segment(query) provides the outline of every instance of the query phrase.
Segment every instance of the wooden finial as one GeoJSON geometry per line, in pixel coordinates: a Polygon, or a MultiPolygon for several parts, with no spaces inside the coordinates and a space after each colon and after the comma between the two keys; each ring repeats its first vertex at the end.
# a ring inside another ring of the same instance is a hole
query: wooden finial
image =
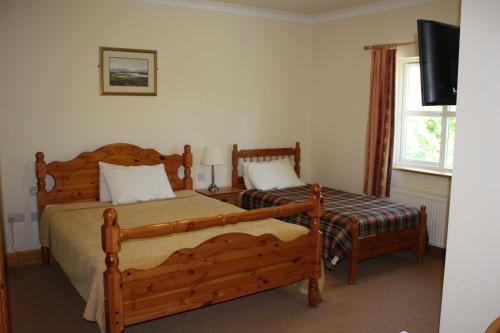
{"type": "Polygon", "coordinates": [[[37,200],[38,212],[39,216],[41,216],[45,207],[47,204],[46,177],[47,177],[47,166],[44,159],[44,154],[41,152],[36,152],[36,163],[35,163],[37,182],[37,200]]]}
{"type": "Polygon", "coordinates": [[[238,166],[238,146],[237,144],[233,144],[232,155],[232,164],[233,168],[238,166]]]}
{"type": "Polygon", "coordinates": [[[300,143],[298,142],[296,142],[295,149],[295,153],[294,160],[295,164],[294,169],[298,177],[299,176],[300,178],[300,170],[301,152],[300,143]]]}
{"type": "Polygon", "coordinates": [[[111,225],[111,226],[115,224],[116,222],[117,217],[117,213],[115,209],[111,208],[109,208],[105,210],[103,214],[104,222],[104,223],[106,226],[111,225]]]}
{"type": "MultiPolygon", "coordinates": [[[[316,183],[311,186],[311,191],[312,195],[311,195],[309,200],[313,202],[315,206],[313,210],[309,212],[310,217],[318,218],[322,216],[323,214],[323,198],[321,194],[322,186],[316,183]]],[[[310,222],[314,225],[311,225],[311,228],[319,228],[319,222],[316,226],[314,221],[310,222]]]]}
{"type": "Polygon", "coordinates": [[[232,153],[232,187],[235,187],[239,185],[238,182],[238,163],[239,165],[238,156],[238,146],[237,144],[233,144],[232,153]]]}
{"type": "Polygon", "coordinates": [[[103,214],[104,222],[101,227],[102,243],[104,252],[108,254],[116,254],[120,249],[120,228],[117,222],[117,217],[118,215],[115,209],[111,208],[107,208],[103,214]]]}
{"type": "Polygon", "coordinates": [[[117,214],[116,210],[112,208],[108,208],[103,212],[104,223],[101,228],[102,240],[102,248],[106,254],[105,261],[106,269],[103,274],[104,280],[106,314],[106,321],[107,331],[111,333],[117,333],[122,331],[124,326],[123,315],[123,291],[121,287],[121,273],[119,269],[119,261],[118,252],[120,251],[121,233],[119,225],[117,223],[117,214]]]}
{"type": "Polygon", "coordinates": [[[36,168],[36,172],[38,189],[39,191],[41,190],[45,191],[45,177],[47,176],[46,169],[46,164],[44,158],[44,154],[41,152],[37,152],[36,155],[36,165],[35,163],[36,168]]]}
{"type": "Polygon", "coordinates": [[[193,180],[191,174],[191,168],[193,164],[192,158],[191,147],[190,145],[186,144],[184,147],[183,159],[184,161],[183,165],[184,167],[184,189],[192,189],[193,187],[193,180]]]}
{"type": "Polygon", "coordinates": [[[322,190],[322,186],[320,184],[316,183],[311,186],[311,188],[312,192],[316,198],[320,194],[322,190]]]}

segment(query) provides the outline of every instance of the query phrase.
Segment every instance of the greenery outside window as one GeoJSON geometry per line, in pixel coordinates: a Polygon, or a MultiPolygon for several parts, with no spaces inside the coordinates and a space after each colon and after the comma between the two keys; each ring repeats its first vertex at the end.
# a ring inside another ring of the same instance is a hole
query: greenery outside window
{"type": "Polygon", "coordinates": [[[455,137],[455,124],[456,106],[422,106],[420,79],[420,69],[418,57],[399,59],[397,65],[396,113],[395,130],[394,164],[398,166],[451,173],[453,166],[454,145],[455,137]]]}

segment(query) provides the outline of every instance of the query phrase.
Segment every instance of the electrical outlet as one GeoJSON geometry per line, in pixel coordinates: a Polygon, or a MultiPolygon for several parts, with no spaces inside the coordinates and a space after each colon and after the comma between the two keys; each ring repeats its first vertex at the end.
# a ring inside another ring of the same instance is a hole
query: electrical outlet
{"type": "Polygon", "coordinates": [[[31,222],[37,222],[38,220],[38,212],[31,212],[31,222]]]}
{"type": "Polygon", "coordinates": [[[7,221],[10,223],[14,223],[23,222],[25,221],[25,217],[24,213],[9,213],[7,216],[7,221]]]}
{"type": "Polygon", "coordinates": [[[37,186],[32,186],[30,187],[29,188],[29,192],[30,196],[36,196],[37,194],[37,186]]]}
{"type": "Polygon", "coordinates": [[[206,174],[204,173],[198,173],[197,176],[197,181],[202,182],[206,180],[206,174]]]}

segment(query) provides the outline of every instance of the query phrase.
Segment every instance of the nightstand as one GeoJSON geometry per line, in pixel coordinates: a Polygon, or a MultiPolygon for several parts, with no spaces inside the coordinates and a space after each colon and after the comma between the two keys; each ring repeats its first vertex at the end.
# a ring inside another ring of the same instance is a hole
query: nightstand
{"type": "Polygon", "coordinates": [[[213,192],[209,191],[206,189],[200,189],[194,190],[199,193],[215,199],[235,205],[240,207],[240,195],[243,190],[238,188],[226,187],[220,187],[218,192],[213,192]]]}

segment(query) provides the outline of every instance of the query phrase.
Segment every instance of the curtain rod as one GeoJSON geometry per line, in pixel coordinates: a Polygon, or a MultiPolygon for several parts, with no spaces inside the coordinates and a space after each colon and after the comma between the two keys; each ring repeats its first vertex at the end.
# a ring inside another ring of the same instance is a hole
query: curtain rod
{"type": "Polygon", "coordinates": [[[396,48],[394,47],[409,45],[418,44],[418,42],[417,41],[413,41],[411,42],[392,43],[385,44],[369,45],[364,46],[363,49],[366,50],[376,49],[391,48],[396,48]]]}

